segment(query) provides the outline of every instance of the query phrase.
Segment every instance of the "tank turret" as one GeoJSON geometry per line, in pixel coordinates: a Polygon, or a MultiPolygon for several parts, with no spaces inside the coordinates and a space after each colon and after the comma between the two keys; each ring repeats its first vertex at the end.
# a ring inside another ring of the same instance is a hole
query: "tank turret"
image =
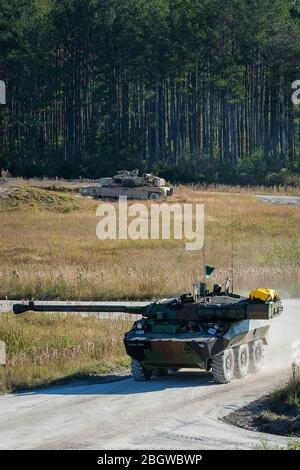
{"type": "Polygon", "coordinates": [[[208,295],[206,298],[196,302],[190,294],[184,294],[178,298],[164,299],[143,306],[111,305],[83,305],[53,304],[42,304],[31,301],[27,303],[13,304],[13,310],[15,314],[21,314],[28,311],[43,312],[105,313],[118,313],[137,314],[149,319],[156,320],[157,322],[168,321],[182,321],[207,322],[222,321],[231,322],[245,320],[256,319],[269,320],[280,314],[282,310],[281,301],[276,302],[262,303],[237,295],[221,293],[218,295],[208,295]]]}
{"type": "Polygon", "coordinates": [[[126,196],[130,199],[157,199],[164,197],[171,196],[173,193],[173,188],[166,186],[166,183],[164,179],[154,175],[151,173],[145,173],[139,176],[139,170],[137,169],[132,171],[124,170],[117,172],[117,174],[111,177],[107,177],[99,179],[99,186],[84,187],[80,189],[81,195],[90,195],[97,198],[109,198],[113,199],[122,196],[126,196]]]}

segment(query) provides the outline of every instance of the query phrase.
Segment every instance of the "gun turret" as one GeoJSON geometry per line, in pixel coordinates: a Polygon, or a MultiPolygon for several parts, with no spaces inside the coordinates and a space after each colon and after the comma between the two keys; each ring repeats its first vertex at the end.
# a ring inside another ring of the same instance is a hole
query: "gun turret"
{"type": "Polygon", "coordinates": [[[43,312],[67,312],[90,313],[122,313],[143,315],[141,316],[158,321],[183,322],[187,321],[202,322],[213,322],[217,321],[232,322],[250,319],[270,319],[280,314],[282,310],[281,301],[265,303],[259,303],[247,298],[236,295],[217,295],[205,298],[198,302],[194,301],[189,295],[184,295],[178,298],[165,299],[142,306],[110,305],[85,305],[81,304],[77,305],[57,304],[37,304],[31,301],[26,304],[13,304],[13,312],[18,315],[28,311],[43,312]]]}

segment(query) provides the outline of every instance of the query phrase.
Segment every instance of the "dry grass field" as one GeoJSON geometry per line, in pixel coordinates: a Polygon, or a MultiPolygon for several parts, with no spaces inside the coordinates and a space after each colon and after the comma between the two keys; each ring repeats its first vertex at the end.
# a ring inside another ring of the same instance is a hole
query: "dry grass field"
{"type": "Polygon", "coordinates": [[[12,314],[1,314],[0,323],[0,337],[7,345],[7,365],[0,367],[0,393],[4,393],[25,388],[33,388],[43,385],[48,385],[62,379],[77,378],[95,374],[111,372],[128,366],[130,362],[123,346],[123,339],[124,331],[128,330],[133,321],[127,318],[111,319],[99,319],[93,316],[87,317],[60,315],[29,314],[22,317],[16,317],[12,314]]]}
{"type": "MultiPolygon", "coordinates": [[[[0,298],[18,299],[29,298],[52,299],[112,300],[119,299],[150,299],[189,290],[194,279],[199,278],[202,267],[202,253],[185,251],[183,242],[176,240],[138,240],[100,241],[96,236],[96,225],[99,220],[96,216],[97,201],[85,199],[77,194],[25,186],[13,197],[0,200],[0,252],[1,256],[0,275],[0,298]]],[[[245,291],[262,284],[276,286],[286,297],[299,294],[300,278],[299,262],[300,258],[300,207],[292,206],[272,205],[261,202],[251,193],[223,193],[179,187],[172,201],[177,202],[197,202],[205,204],[205,245],[206,263],[218,267],[211,281],[222,280],[230,273],[231,259],[231,210],[233,214],[235,289],[245,291]]]]}
{"type": "MultiPolygon", "coordinates": [[[[18,181],[2,185],[0,197],[0,298],[17,299],[111,300],[150,299],[182,292],[189,292],[193,281],[200,276],[202,268],[202,253],[185,251],[183,242],[178,240],[136,241],[129,240],[113,241],[100,241],[96,236],[96,209],[99,202],[82,197],[75,191],[79,183],[73,185],[18,181]]],[[[260,286],[273,286],[284,296],[299,296],[300,286],[300,207],[269,204],[258,201],[254,192],[245,190],[236,192],[235,188],[212,188],[178,187],[171,201],[181,203],[196,202],[205,204],[205,263],[217,267],[210,282],[223,281],[230,274],[231,258],[231,213],[233,214],[234,274],[234,290],[247,293],[250,289],[260,286]]],[[[105,371],[129,364],[122,343],[122,334],[131,322],[62,316],[30,315],[16,318],[8,314],[0,316],[0,339],[6,341],[8,348],[8,365],[0,373],[0,391],[6,391],[49,383],[61,377],[105,371]]],[[[267,192],[262,188],[257,188],[258,193],[267,192]]],[[[298,193],[290,188],[287,193],[298,193]]]]}

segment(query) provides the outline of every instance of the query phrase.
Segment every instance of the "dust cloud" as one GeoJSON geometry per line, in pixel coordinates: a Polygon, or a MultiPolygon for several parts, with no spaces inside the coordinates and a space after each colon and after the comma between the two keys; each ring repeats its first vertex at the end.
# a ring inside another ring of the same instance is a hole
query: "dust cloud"
{"type": "Polygon", "coordinates": [[[287,373],[291,372],[291,365],[294,360],[297,360],[300,366],[300,299],[289,299],[283,301],[283,305],[284,309],[282,314],[277,318],[270,321],[270,328],[268,338],[268,345],[265,349],[265,360],[264,371],[268,372],[272,371],[277,372],[285,368],[287,373]]]}

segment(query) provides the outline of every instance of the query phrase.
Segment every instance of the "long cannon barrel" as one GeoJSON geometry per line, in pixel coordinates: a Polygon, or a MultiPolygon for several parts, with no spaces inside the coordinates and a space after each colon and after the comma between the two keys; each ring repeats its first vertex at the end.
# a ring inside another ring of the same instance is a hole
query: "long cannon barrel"
{"type": "Polygon", "coordinates": [[[105,305],[77,305],[55,304],[37,304],[31,301],[26,304],[21,303],[13,305],[13,312],[17,315],[22,314],[29,311],[40,312],[58,312],[99,313],[120,313],[139,314],[143,314],[145,311],[145,307],[141,306],[140,307],[134,306],[111,305],[113,306],[105,305]]]}
{"type": "Polygon", "coordinates": [[[281,314],[282,310],[282,306],[280,301],[265,303],[257,303],[245,298],[238,297],[232,298],[228,296],[217,296],[205,302],[190,302],[186,303],[179,299],[169,299],[164,301],[151,303],[141,306],[109,305],[90,305],[42,304],[37,304],[31,301],[26,304],[17,304],[13,305],[13,310],[15,314],[22,314],[28,311],[43,312],[67,312],[90,313],[99,313],[103,312],[110,313],[118,312],[132,314],[136,314],[159,321],[176,322],[185,322],[189,321],[200,322],[213,322],[217,321],[232,322],[250,319],[260,319],[269,320],[281,314]]]}

